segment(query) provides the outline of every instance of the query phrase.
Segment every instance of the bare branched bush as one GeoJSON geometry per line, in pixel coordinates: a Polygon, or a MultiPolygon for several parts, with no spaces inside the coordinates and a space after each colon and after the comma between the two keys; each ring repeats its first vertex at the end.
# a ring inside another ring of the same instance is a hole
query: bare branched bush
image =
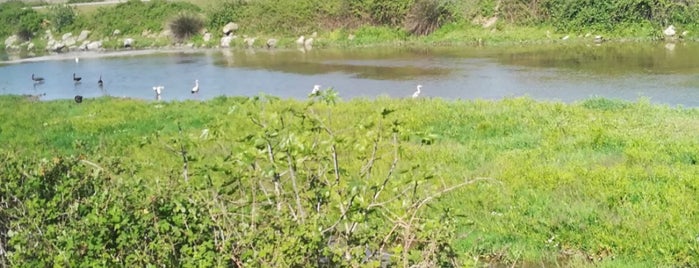
{"type": "Polygon", "coordinates": [[[173,37],[178,40],[185,40],[197,34],[204,27],[204,22],[201,18],[196,15],[188,13],[179,13],[169,24],[169,28],[172,33],[173,37]]]}
{"type": "Polygon", "coordinates": [[[428,35],[436,30],[453,16],[451,12],[449,2],[442,0],[417,0],[408,14],[405,23],[405,30],[414,35],[428,35]]]}

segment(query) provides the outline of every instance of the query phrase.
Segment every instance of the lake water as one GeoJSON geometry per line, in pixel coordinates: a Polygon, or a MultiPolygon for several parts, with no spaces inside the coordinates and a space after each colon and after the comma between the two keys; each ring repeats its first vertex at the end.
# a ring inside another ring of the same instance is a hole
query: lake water
{"type": "Polygon", "coordinates": [[[316,49],[306,52],[295,50],[227,50],[183,51],[130,55],[122,53],[108,54],[64,54],[57,59],[0,64],[0,94],[47,94],[41,99],[72,99],[76,94],[88,98],[106,95],[148,99],[155,99],[153,86],[160,85],[165,87],[162,94],[162,100],[209,99],[220,95],[237,96],[251,96],[263,93],[286,98],[305,98],[316,83],[339,91],[341,98],[409,97],[415,90],[417,84],[423,85],[421,97],[436,97],[448,99],[498,99],[510,97],[527,96],[537,99],[571,102],[594,97],[602,97],[635,101],[646,97],[653,103],[699,107],[699,43],[605,43],[600,45],[590,44],[561,44],[517,46],[428,48],[375,48],[342,50],[330,49],[316,49]],[[196,78],[200,83],[200,93],[194,96],[190,93],[196,78]],[[32,73],[45,78],[45,83],[35,84],[31,79],[32,73]],[[82,77],[82,82],[76,85],[72,79],[73,72],[82,77]],[[104,82],[103,88],[98,87],[97,82],[101,74],[104,82]]]}

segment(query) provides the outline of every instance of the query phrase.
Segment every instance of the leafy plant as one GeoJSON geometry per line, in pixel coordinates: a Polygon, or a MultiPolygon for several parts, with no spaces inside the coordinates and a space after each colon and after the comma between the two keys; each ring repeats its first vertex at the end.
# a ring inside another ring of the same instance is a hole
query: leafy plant
{"type": "Polygon", "coordinates": [[[189,38],[194,35],[198,34],[202,29],[204,25],[204,22],[201,18],[194,14],[188,13],[179,13],[168,25],[173,35],[177,40],[181,41],[189,38]]]}
{"type": "Polygon", "coordinates": [[[405,29],[412,34],[417,35],[426,35],[430,34],[450,20],[452,16],[451,5],[451,1],[445,0],[417,0],[410,10],[405,23],[405,29]]]}
{"type": "Polygon", "coordinates": [[[49,6],[49,19],[53,28],[58,32],[62,31],[71,25],[75,19],[76,15],[74,8],[72,6],[65,4],[57,4],[49,6]]]}

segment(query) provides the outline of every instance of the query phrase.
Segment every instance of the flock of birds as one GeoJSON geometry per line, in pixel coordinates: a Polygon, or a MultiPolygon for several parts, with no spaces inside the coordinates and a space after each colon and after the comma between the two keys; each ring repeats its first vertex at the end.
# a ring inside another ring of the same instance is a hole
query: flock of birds
{"type": "MultiPolygon", "coordinates": [[[[161,99],[161,95],[165,87],[161,85],[157,86],[154,86],[153,89],[156,95],[156,99],[159,100],[161,99]]],[[[45,78],[35,75],[33,72],[31,78],[35,84],[42,84],[45,82],[45,78]]],[[[197,94],[200,90],[199,84],[199,80],[195,78],[195,86],[189,91],[193,94],[197,94]]],[[[74,72],[72,78],[76,85],[81,83],[82,77],[76,75],[74,72]]],[[[104,83],[101,73],[97,82],[97,83],[100,88],[103,88],[104,83]]],[[[81,103],[83,98],[82,96],[76,95],[74,99],[77,103],[81,103]]],[[[76,62],[78,61],[76,57],[76,62]]]]}
{"type": "MultiPolygon", "coordinates": [[[[161,95],[165,87],[161,85],[153,86],[152,88],[156,95],[156,100],[161,100],[161,95]]],[[[319,96],[321,92],[321,85],[314,85],[309,97],[315,96],[319,96]]],[[[35,84],[43,84],[45,81],[44,77],[36,76],[33,72],[31,78],[35,84]]],[[[190,90],[191,94],[197,94],[200,90],[199,84],[199,80],[195,78],[195,86],[190,90]]],[[[417,85],[416,90],[412,95],[412,98],[418,98],[421,92],[422,85],[417,85]]],[[[82,77],[76,75],[74,72],[72,78],[76,85],[81,83],[82,77]]],[[[103,88],[104,83],[101,73],[97,82],[97,83],[100,88],[103,88]]],[[[77,103],[81,103],[83,98],[82,96],[76,95],[74,99],[77,103]]],[[[77,64],[80,60],[76,57],[75,60],[77,64]]]]}

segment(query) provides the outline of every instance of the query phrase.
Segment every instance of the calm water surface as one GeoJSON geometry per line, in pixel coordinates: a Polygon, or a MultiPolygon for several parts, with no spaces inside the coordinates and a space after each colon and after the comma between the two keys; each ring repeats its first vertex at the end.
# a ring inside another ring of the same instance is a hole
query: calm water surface
{"type": "Polygon", "coordinates": [[[305,98],[315,84],[335,88],[342,98],[409,97],[418,83],[423,85],[422,96],[452,99],[497,99],[520,96],[528,96],[536,99],[571,102],[592,97],[602,97],[635,101],[646,97],[653,103],[699,107],[699,43],[679,43],[671,47],[663,43],[631,43],[619,44],[607,43],[602,45],[574,44],[497,47],[463,47],[420,49],[405,48],[336,50],[318,49],[306,52],[294,50],[211,50],[195,52],[176,52],[126,56],[94,57],[77,54],[81,60],[76,63],[73,55],[63,55],[65,59],[0,64],[0,94],[45,94],[44,100],[73,98],[77,94],[87,97],[112,96],[154,99],[153,85],[165,86],[162,96],[162,100],[208,99],[221,95],[236,96],[251,96],[263,93],[286,98],[305,98]],[[195,79],[199,79],[201,91],[198,95],[189,94],[195,79]],[[45,84],[34,84],[31,79],[32,73],[45,78],[45,84]],[[84,79],[76,85],[72,79],[73,72],[84,79]],[[101,74],[105,87],[99,88],[96,82],[101,74]]]}

